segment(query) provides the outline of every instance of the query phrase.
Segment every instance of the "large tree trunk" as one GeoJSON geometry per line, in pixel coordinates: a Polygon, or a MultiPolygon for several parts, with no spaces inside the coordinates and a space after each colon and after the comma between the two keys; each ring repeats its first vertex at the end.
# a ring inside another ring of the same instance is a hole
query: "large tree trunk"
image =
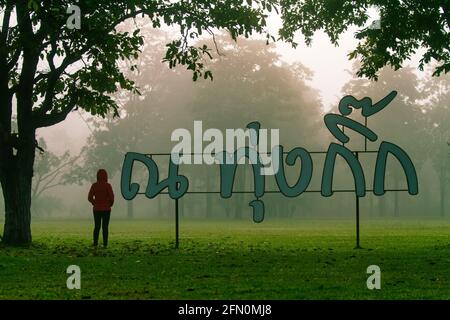
{"type": "Polygon", "coordinates": [[[13,155],[11,149],[11,153],[5,157],[1,157],[0,162],[1,169],[0,178],[3,192],[5,207],[5,222],[4,226],[3,243],[11,245],[30,245],[32,240],[31,233],[31,194],[34,158],[34,134],[32,139],[20,139],[19,143],[17,155],[13,155]]]}
{"type": "MultiPolygon", "coordinates": [[[[25,2],[19,1],[16,6],[19,32],[23,38],[28,40],[23,49],[23,59],[19,79],[18,88],[16,92],[18,135],[11,134],[11,119],[12,111],[11,107],[12,95],[7,95],[8,101],[0,103],[0,109],[6,109],[0,113],[0,117],[3,136],[0,142],[0,177],[5,203],[5,221],[3,243],[14,245],[31,245],[31,199],[33,168],[35,152],[35,129],[32,118],[34,78],[39,60],[39,51],[34,42],[33,27],[25,2]]],[[[0,84],[1,91],[8,91],[3,78],[0,84]]],[[[4,68],[4,57],[1,58],[0,63],[4,68]]],[[[7,72],[1,72],[4,76],[7,72]]]]}
{"type": "MultiPolygon", "coordinates": [[[[11,134],[12,104],[13,95],[9,91],[8,71],[5,54],[6,50],[0,50],[0,177],[5,203],[5,220],[4,233],[2,241],[7,244],[18,245],[31,245],[31,199],[33,168],[35,152],[35,132],[36,124],[33,118],[34,91],[35,77],[40,54],[39,44],[33,32],[33,27],[26,1],[15,1],[17,25],[23,45],[22,52],[22,58],[18,86],[14,91],[16,100],[18,135],[11,134]]],[[[6,10],[5,14],[8,15],[12,11],[6,10]]],[[[9,26],[9,18],[6,18],[7,26],[9,26]]]]}

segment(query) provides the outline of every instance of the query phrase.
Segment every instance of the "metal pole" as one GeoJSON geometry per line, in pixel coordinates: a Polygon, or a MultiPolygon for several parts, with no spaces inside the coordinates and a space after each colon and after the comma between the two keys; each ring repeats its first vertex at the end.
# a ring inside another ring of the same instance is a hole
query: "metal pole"
{"type": "Polygon", "coordinates": [[[175,238],[175,249],[178,249],[179,247],[179,199],[175,199],[175,238]]]}
{"type": "MultiPolygon", "coordinates": [[[[364,151],[367,152],[367,137],[365,136],[364,151]]],[[[365,118],[365,127],[367,128],[368,123],[367,118],[366,116],[365,118]]]]}
{"type": "MultiPolygon", "coordinates": [[[[356,194],[355,193],[356,199],[356,245],[355,249],[361,249],[360,244],[360,205],[359,196],[356,194]]],[[[359,159],[359,154],[360,153],[356,152],[356,159],[359,159]]]]}
{"type": "Polygon", "coordinates": [[[359,249],[361,248],[360,245],[360,210],[359,197],[360,196],[356,195],[356,245],[355,249],[359,249]]]}

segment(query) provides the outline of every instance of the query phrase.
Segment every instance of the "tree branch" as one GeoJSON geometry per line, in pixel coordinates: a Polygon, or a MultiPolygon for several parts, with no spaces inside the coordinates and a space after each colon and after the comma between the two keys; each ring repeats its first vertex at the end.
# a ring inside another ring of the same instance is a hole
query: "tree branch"
{"type": "Polygon", "coordinates": [[[9,71],[15,66],[19,59],[22,51],[20,50],[22,49],[17,49],[15,53],[12,56],[10,61],[8,62],[7,63],[7,69],[5,70],[9,71]]]}
{"type": "Polygon", "coordinates": [[[19,131],[21,130],[22,122],[26,123],[30,120],[33,104],[32,99],[34,86],[33,82],[39,60],[39,55],[40,53],[36,45],[33,30],[32,22],[30,16],[30,12],[26,5],[25,1],[17,1],[16,4],[17,18],[19,30],[19,36],[20,40],[23,45],[23,58],[22,67],[19,78],[19,85],[17,99],[17,110],[19,131]]]}
{"type": "Polygon", "coordinates": [[[40,74],[44,76],[40,76],[36,77],[42,79],[48,77],[46,90],[45,94],[45,98],[42,104],[42,107],[35,111],[36,115],[45,115],[52,108],[55,95],[55,87],[59,79],[69,65],[79,60],[76,56],[67,56],[58,68],[53,67],[51,72],[44,74],[40,74]]]}
{"type": "Polygon", "coordinates": [[[67,116],[74,108],[77,105],[79,97],[78,92],[75,92],[71,94],[70,100],[66,107],[59,112],[48,114],[33,114],[33,124],[34,128],[40,128],[52,126],[65,120],[67,116]]]}
{"type": "Polygon", "coordinates": [[[13,8],[12,4],[8,1],[4,14],[2,24],[2,29],[0,33],[0,96],[0,143],[5,145],[9,138],[10,132],[9,128],[11,111],[12,106],[11,99],[12,96],[9,95],[8,88],[7,53],[7,43],[10,20],[11,13],[13,8]]]}
{"type": "Polygon", "coordinates": [[[64,168],[71,165],[77,161],[79,159],[80,155],[77,156],[73,158],[69,158],[68,161],[64,162],[63,164],[56,168],[52,171],[46,175],[45,174],[42,178],[42,180],[46,180],[54,176],[55,176],[59,175],[64,168]]]}
{"type": "Polygon", "coordinates": [[[75,105],[71,106],[69,106],[59,112],[42,116],[37,119],[35,119],[34,123],[34,127],[37,128],[49,127],[61,122],[65,120],[68,114],[71,112],[75,105]]]}
{"type": "Polygon", "coordinates": [[[6,6],[5,10],[2,24],[2,28],[0,31],[0,46],[1,50],[6,50],[7,44],[8,35],[10,20],[11,14],[13,7],[9,2],[6,6]]]}

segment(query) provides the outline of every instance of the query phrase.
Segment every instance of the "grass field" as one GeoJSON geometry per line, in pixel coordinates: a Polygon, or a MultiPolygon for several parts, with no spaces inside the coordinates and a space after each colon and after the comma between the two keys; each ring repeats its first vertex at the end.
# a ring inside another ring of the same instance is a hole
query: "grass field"
{"type": "Polygon", "coordinates": [[[249,221],[182,221],[180,232],[180,248],[175,251],[173,223],[168,221],[135,221],[113,220],[110,228],[110,248],[94,250],[91,246],[92,221],[35,221],[33,225],[34,245],[30,248],[0,247],[0,299],[298,299],[450,299],[450,220],[417,221],[381,220],[361,223],[361,249],[354,250],[354,223],[350,221],[307,220],[266,221],[257,225],[249,221]],[[66,285],[66,268],[73,264],[81,267],[81,290],[67,290],[66,285]],[[378,265],[381,269],[382,290],[368,290],[366,286],[368,265],[378,265]]]}

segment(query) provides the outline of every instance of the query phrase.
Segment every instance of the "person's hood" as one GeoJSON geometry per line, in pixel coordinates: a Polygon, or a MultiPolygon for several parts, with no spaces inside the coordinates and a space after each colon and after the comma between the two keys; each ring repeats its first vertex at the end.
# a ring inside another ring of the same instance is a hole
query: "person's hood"
{"type": "Polygon", "coordinates": [[[99,171],[98,169],[97,176],[97,182],[107,182],[108,180],[108,176],[106,170],[102,169],[100,169],[99,171]]]}

